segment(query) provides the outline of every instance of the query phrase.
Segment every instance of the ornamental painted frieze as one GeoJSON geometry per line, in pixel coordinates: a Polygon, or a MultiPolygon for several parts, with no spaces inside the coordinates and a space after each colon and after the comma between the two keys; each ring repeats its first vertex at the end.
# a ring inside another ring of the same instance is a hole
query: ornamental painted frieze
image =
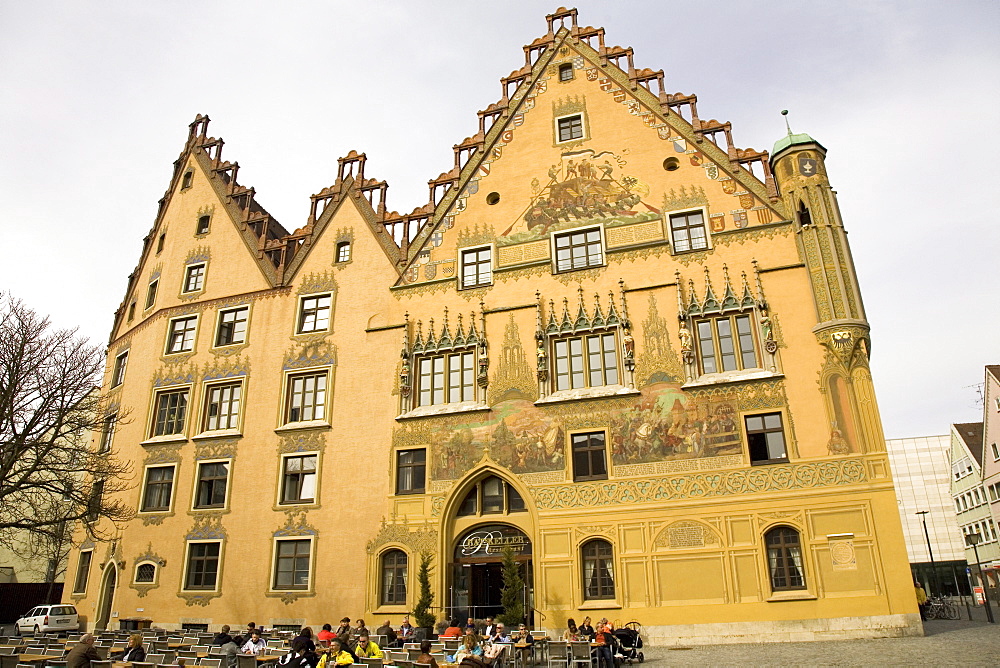
{"type": "Polygon", "coordinates": [[[650,503],[740,495],[865,483],[869,480],[864,460],[851,458],[838,461],[766,466],[736,470],[662,477],[654,480],[610,481],[534,488],[530,490],[538,509],[543,510],[650,503]]]}

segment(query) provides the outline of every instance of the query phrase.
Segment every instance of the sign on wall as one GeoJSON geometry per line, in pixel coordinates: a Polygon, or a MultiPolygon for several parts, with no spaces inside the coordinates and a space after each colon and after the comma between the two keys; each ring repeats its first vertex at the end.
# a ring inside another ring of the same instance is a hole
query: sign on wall
{"type": "Polygon", "coordinates": [[[456,546],[455,559],[487,557],[495,557],[498,561],[504,549],[508,547],[513,550],[515,556],[526,556],[531,555],[531,543],[527,536],[514,526],[496,524],[475,527],[460,538],[456,546]]]}

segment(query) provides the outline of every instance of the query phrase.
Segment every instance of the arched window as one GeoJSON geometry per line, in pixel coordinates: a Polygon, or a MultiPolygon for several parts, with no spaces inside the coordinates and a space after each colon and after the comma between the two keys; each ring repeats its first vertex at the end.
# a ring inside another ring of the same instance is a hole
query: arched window
{"type": "Polygon", "coordinates": [[[809,209],[804,202],[800,200],[797,215],[798,222],[801,227],[809,226],[812,223],[809,209]]]}
{"type": "Polygon", "coordinates": [[[584,543],[581,549],[583,573],[583,584],[584,600],[609,599],[615,599],[614,569],[613,564],[613,550],[611,545],[607,540],[595,539],[584,543]]]}
{"type": "Polygon", "coordinates": [[[510,484],[498,477],[490,475],[477,482],[470,490],[459,507],[457,514],[461,516],[495,514],[506,514],[525,511],[525,505],[523,499],[519,494],[510,484]]]}
{"type": "Polygon", "coordinates": [[[405,605],[407,592],[407,555],[401,550],[395,549],[383,553],[381,561],[381,590],[380,597],[382,605],[405,605]]]}
{"type": "Polygon", "coordinates": [[[155,563],[145,562],[138,565],[135,576],[135,583],[152,583],[155,581],[156,569],[155,563]]]}
{"type": "Polygon", "coordinates": [[[786,590],[805,589],[803,562],[799,534],[795,529],[785,526],[781,526],[769,530],[765,535],[765,539],[772,590],[777,591],[786,590]]]}

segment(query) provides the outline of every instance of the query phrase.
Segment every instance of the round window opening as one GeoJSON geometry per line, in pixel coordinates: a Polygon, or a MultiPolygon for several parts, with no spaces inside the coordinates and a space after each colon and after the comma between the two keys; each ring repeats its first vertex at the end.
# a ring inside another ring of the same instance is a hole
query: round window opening
{"type": "Polygon", "coordinates": [[[500,194],[497,192],[491,192],[486,196],[486,201],[488,205],[493,205],[497,204],[500,200],[500,194]]]}
{"type": "Polygon", "coordinates": [[[679,160],[675,157],[671,157],[664,160],[663,164],[663,168],[667,171],[674,171],[678,169],[680,165],[679,160]]]}

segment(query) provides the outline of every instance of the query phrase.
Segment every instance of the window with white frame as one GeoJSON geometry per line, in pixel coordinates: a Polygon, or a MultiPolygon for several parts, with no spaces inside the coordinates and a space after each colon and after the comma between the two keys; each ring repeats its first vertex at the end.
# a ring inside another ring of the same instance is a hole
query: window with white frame
{"type": "Polygon", "coordinates": [[[166,352],[168,354],[174,354],[188,352],[192,351],[194,346],[198,316],[189,316],[171,320],[169,325],[166,352]]]}
{"type": "Polygon", "coordinates": [[[244,306],[219,312],[218,328],[216,334],[215,346],[219,347],[245,343],[249,308],[244,306]]]}
{"type": "Polygon", "coordinates": [[[158,287],[158,280],[151,281],[148,286],[147,291],[144,309],[149,310],[155,303],[158,287]]]}
{"type": "Polygon", "coordinates": [[[203,431],[234,430],[239,429],[239,422],[242,393],[242,382],[237,382],[209,385],[206,390],[203,431]]]}
{"type": "Polygon", "coordinates": [[[300,504],[311,503],[315,501],[317,476],[317,455],[314,453],[283,456],[282,467],[281,504],[300,504]]]}
{"type": "Polygon", "coordinates": [[[557,143],[561,143],[584,138],[584,133],[582,113],[563,117],[556,119],[557,131],[557,143]]]}
{"type": "Polygon", "coordinates": [[[141,508],[141,512],[157,512],[170,511],[176,465],[165,465],[163,466],[151,466],[146,469],[146,473],[141,508]]]}
{"type": "Polygon", "coordinates": [[[187,265],[185,273],[183,288],[182,293],[188,293],[201,291],[204,287],[204,282],[206,267],[206,263],[200,263],[187,265]]]}
{"type": "Polygon", "coordinates": [[[287,404],[285,415],[285,422],[289,423],[321,420],[325,418],[328,371],[297,374],[288,377],[287,404]]]}
{"type": "Polygon", "coordinates": [[[788,461],[786,443],[781,412],[770,413],[744,416],[750,460],[752,465],[768,464],[788,461]]]}
{"type": "Polygon", "coordinates": [[[305,590],[309,588],[312,539],[286,539],[276,541],[275,554],[274,590],[305,590]]]}
{"type": "Polygon", "coordinates": [[[188,544],[187,565],[187,571],[184,586],[185,590],[216,590],[220,569],[221,541],[213,541],[211,542],[193,542],[188,544]]]}
{"type": "Polygon", "coordinates": [[[161,390],[155,395],[154,404],[154,412],[151,436],[155,437],[159,436],[178,435],[184,433],[189,392],[188,388],[161,390]]]}
{"type": "Polygon", "coordinates": [[[137,565],[134,578],[134,582],[138,584],[150,584],[155,582],[156,578],[156,565],[151,562],[144,562],[137,565]]]}
{"type": "Polygon", "coordinates": [[[229,474],[230,465],[228,461],[216,461],[199,463],[196,484],[194,509],[224,508],[226,505],[229,474]]]}
{"type": "Polygon", "coordinates": [[[471,348],[464,350],[435,355],[425,355],[417,358],[417,388],[418,406],[426,406],[475,400],[476,395],[475,374],[475,350],[471,348]]]}
{"type": "Polygon", "coordinates": [[[351,241],[342,241],[337,244],[336,249],[336,256],[335,263],[345,263],[351,260],[351,241]]]}
{"type": "Polygon", "coordinates": [[[102,423],[101,439],[99,445],[98,453],[106,453],[110,451],[112,446],[116,423],[118,417],[117,412],[110,412],[105,417],[102,423]]]}
{"type": "Polygon", "coordinates": [[[128,351],[126,350],[118,355],[115,359],[115,363],[113,369],[111,386],[116,387],[122,384],[125,376],[128,358],[128,351]]]}
{"type": "Polygon", "coordinates": [[[78,567],[74,584],[73,593],[78,594],[86,593],[92,561],[93,551],[88,549],[87,551],[81,551],[79,555],[78,567]]]}
{"type": "Polygon", "coordinates": [[[708,245],[708,238],[703,215],[700,210],[669,215],[669,222],[672,246],[675,254],[707,249],[708,245]]]}
{"type": "Polygon", "coordinates": [[[697,355],[701,373],[705,374],[760,368],[754,331],[754,321],[751,314],[730,314],[695,320],[694,324],[697,341],[697,355]]]}
{"type": "Polygon", "coordinates": [[[305,296],[301,298],[299,316],[296,333],[306,333],[329,330],[332,295],[328,293],[326,294],[305,296]]]}
{"type": "Polygon", "coordinates": [[[604,265],[604,256],[602,236],[600,228],[587,229],[555,234],[553,240],[556,272],[563,272],[604,265]]]}
{"type": "Polygon", "coordinates": [[[490,246],[468,249],[461,251],[461,285],[463,289],[486,286],[492,284],[492,250],[490,246]]]}

